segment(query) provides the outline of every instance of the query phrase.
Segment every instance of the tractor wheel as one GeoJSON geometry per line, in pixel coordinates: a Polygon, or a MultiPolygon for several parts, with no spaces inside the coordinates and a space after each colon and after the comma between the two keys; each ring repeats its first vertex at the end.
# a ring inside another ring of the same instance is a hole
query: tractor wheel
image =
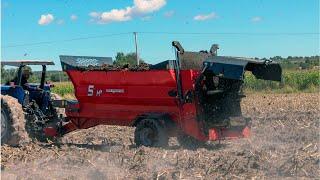
{"type": "Polygon", "coordinates": [[[158,121],[154,119],[142,119],[137,125],[135,131],[135,137],[134,142],[135,140],[136,145],[140,146],[141,145],[151,147],[160,147],[167,146],[168,144],[168,138],[169,138],[165,128],[158,121]]]}
{"type": "Polygon", "coordinates": [[[199,147],[203,146],[205,143],[198,140],[193,137],[189,136],[190,135],[182,134],[182,133],[177,136],[177,139],[180,145],[181,146],[188,149],[197,149],[199,147]]]}
{"type": "Polygon", "coordinates": [[[23,110],[21,105],[18,101],[18,100],[10,96],[6,95],[1,95],[1,144],[7,144],[11,146],[18,146],[22,144],[24,142],[29,142],[29,138],[25,128],[26,124],[23,110]]]}

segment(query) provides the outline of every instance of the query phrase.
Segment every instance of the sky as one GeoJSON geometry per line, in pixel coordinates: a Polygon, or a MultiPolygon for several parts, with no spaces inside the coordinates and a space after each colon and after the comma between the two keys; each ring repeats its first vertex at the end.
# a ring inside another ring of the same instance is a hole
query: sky
{"type": "Polygon", "coordinates": [[[209,50],[212,44],[219,44],[220,48],[218,52],[219,55],[251,57],[296,56],[306,56],[319,55],[319,0],[187,0],[69,0],[1,0],[1,60],[31,59],[44,60],[53,60],[57,65],[48,69],[61,69],[59,55],[74,55],[112,57],[114,58],[117,52],[129,53],[135,51],[133,32],[137,32],[138,48],[139,57],[149,63],[156,63],[169,59],[174,59],[174,51],[171,45],[172,40],[178,40],[187,51],[209,50]]]}

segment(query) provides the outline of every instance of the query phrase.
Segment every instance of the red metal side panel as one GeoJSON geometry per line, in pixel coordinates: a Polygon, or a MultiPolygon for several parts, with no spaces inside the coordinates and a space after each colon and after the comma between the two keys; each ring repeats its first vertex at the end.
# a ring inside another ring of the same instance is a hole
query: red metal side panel
{"type": "Polygon", "coordinates": [[[181,118],[181,125],[184,132],[185,133],[199,140],[203,141],[207,141],[208,139],[208,138],[203,132],[201,129],[202,129],[202,124],[197,121],[196,116],[196,110],[193,103],[191,104],[184,104],[182,109],[181,118]]]}
{"type": "MultiPolygon", "coordinates": [[[[184,132],[189,135],[199,140],[204,141],[208,140],[208,138],[204,133],[202,130],[202,124],[197,121],[197,117],[196,104],[195,99],[193,103],[188,103],[184,104],[181,108],[181,126],[184,132]]],[[[199,71],[193,70],[182,70],[181,73],[181,78],[183,90],[183,93],[185,96],[188,91],[194,91],[194,86],[195,80],[199,74],[199,71]]]]}
{"type": "Polygon", "coordinates": [[[196,79],[200,73],[200,71],[196,70],[181,70],[181,76],[183,87],[183,91],[186,92],[188,90],[193,90],[194,88],[194,84],[196,79]]]}
{"type": "Polygon", "coordinates": [[[162,70],[140,71],[136,72],[130,71],[79,71],[71,70],[67,72],[75,87],[75,94],[80,104],[80,108],[79,117],[90,119],[97,119],[106,124],[110,123],[122,125],[130,125],[137,115],[149,112],[162,112],[171,114],[177,118],[179,111],[175,98],[169,96],[168,91],[176,88],[175,76],[173,70],[162,70]]]}

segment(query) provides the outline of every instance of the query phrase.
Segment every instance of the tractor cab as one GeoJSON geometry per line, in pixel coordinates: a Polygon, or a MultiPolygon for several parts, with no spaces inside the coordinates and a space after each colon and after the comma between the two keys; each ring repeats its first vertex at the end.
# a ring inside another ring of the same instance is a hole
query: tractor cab
{"type": "Polygon", "coordinates": [[[55,64],[51,61],[42,61],[24,60],[20,60],[18,61],[1,61],[1,66],[11,66],[16,67],[18,68],[14,77],[8,81],[3,83],[5,83],[6,84],[1,84],[1,94],[4,95],[8,95],[13,97],[16,98],[21,105],[26,106],[29,102],[30,100],[34,100],[38,102],[38,104],[42,104],[42,100],[39,100],[39,94],[40,94],[44,91],[50,92],[50,87],[53,85],[45,82],[46,73],[46,69],[47,65],[53,65],[55,64]],[[35,83],[25,82],[26,81],[24,75],[26,67],[27,66],[41,66],[42,68],[40,82],[35,83]]]}

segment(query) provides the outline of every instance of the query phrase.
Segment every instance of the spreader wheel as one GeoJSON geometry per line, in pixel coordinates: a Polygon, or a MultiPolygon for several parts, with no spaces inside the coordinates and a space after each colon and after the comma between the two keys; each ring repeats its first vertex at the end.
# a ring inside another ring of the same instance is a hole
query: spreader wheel
{"type": "Polygon", "coordinates": [[[134,142],[135,140],[136,145],[140,146],[141,145],[151,147],[156,147],[167,146],[168,144],[168,135],[165,128],[158,121],[154,119],[142,119],[137,125],[135,131],[135,137],[134,142]]]}

